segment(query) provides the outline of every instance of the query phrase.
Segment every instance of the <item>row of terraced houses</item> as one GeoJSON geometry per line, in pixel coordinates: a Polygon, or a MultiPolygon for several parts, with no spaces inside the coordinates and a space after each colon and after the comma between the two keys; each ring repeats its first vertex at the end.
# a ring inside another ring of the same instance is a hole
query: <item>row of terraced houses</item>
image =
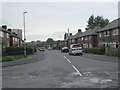
{"type": "Polygon", "coordinates": [[[84,49],[85,48],[102,47],[115,48],[117,49],[119,46],[120,40],[119,42],[120,38],[120,25],[119,21],[120,23],[120,18],[114,20],[104,27],[103,28],[99,27],[94,27],[94,28],[90,30],[86,30],[85,32],[82,32],[81,29],[78,29],[78,32],[74,35],[70,34],[68,38],[63,40],[62,42],[61,40],[62,45],[64,46],[68,46],[68,44],[78,44],[78,43],[83,45],[84,49]]]}
{"type": "Polygon", "coordinates": [[[20,29],[14,29],[8,28],[6,27],[8,26],[4,25],[0,27],[0,45],[1,49],[4,49],[11,46],[19,46],[23,45],[22,34],[22,30],[20,29]]]}

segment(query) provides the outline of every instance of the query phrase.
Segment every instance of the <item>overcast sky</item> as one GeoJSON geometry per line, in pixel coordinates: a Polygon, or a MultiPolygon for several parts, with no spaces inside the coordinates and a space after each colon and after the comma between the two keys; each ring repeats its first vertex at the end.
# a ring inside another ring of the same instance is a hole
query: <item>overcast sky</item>
{"type": "Polygon", "coordinates": [[[85,31],[85,26],[86,28],[88,18],[93,14],[93,15],[97,16],[97,15],[105,17],[103,18],[107,18],[111,21],[117,18],[118,18],[118,2],[2,2],[2,17],[0,17],[1,21],[2,19],[2,24],[6,24],[8,27],[13,28],[18,28],[23,29],[23,12],[25,11],[29,12],[26,15],[26,33],[27,41],[34,41],[38,40],[45,41],[46,39],[50,37],[54,39],[54,40],[63,39],[63,36],[65,32],[67,32],[68,27],[71,33],[72,32],[74,35],[77,31],[77,29],[82,29],[82,31],[85,31]]]}

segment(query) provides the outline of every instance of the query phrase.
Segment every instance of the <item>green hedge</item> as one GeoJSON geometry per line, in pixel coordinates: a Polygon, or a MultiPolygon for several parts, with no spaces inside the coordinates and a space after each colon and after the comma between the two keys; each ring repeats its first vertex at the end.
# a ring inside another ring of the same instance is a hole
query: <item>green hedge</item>
{"type": "Polygon", "coordinates": [[[120,57],[120,51],[118,51],[114,52],[116,51],[112,52],[111,51],[106,53],[105,54],[105,55],[110,56],[115,56],[120,57]]]}
{"type": "Polygon", "coordinates": [[[86,53],[98,54],[103,55],[105,53],[105,49],[103,48],[87,48],[82,51],[86,53]]]}
{"type": "MultiPolygon", "coordinates": [[[[23,55],[24,53],[24,47],[9,47],[5,49],[7,50],[6,51],[7,55],[23,55]]],[[[36,48],[32,47],[26,47],[27,55],[32,54],[35,52],[36,52],[36,48]]]]}

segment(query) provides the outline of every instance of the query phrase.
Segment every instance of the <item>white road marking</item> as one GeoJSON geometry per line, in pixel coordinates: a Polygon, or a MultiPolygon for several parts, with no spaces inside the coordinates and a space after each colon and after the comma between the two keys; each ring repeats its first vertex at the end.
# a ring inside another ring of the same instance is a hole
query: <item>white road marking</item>
{"type": "Polygon", "coordinates": [[[63,57],[66,58],[66,56],[63,57]]]}
{"type": "Polygon", "coordinates": [[[81,77],[82,75],[74,65],[71,66],[77,71],[77,72],[81,77]]]}
{"type": "Polygon", "coordinates": [[[70,63],[72,62],[68,59],[66,60],[70,63]]]}
{"type": "Polygon", "coordinates": [[[10,78],[16,79],[19,79],[21,77],[17,76],[14,76],[10,78]]]}
{"type": "MultiPolygon", "coordinates": [[[[83,76],[77,68],[73,65],[72,66],[76,71],[79,75],[80,77],[83,76]]],[[[64,56],[65,60],[66,58],[68,62],[71,63],[71,61],[70,60],[65,57],[67,56],[64,56]]]]}

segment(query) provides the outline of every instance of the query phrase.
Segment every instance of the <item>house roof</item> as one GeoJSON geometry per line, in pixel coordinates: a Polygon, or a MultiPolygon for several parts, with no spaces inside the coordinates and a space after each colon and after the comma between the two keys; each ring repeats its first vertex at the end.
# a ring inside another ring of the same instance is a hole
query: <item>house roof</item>
{"type": "Polygon", "coordinates": [[[99,32],[111,29],[115,28],[120,27],[120,18],[116,19],[111,22],[100,30],[97,32],[99,32]]]}
{"type": "Polygon", "coordinates": [[[92,29],[86,31],[80,36],[85,36],[89,35],[96,34],[97,31],[101,30],[101,27],[96,27],[98,26],[95,27],[92,29]]]}
{"type": "Polygon", "coordinates": [[[93,29],[90,29],[84,32],[79,32],[74,35],[70,36],[70,39],[74,39],[80,37],[89,35],[96,34],[97,31],[101,30],[101,27],[96,27],[98,26],[94,27],[93,29]]]}
{"type": "Polygon", "coordinates": [[[8,30],[4,29],[1,27],[0,26],[0,31],[2,31],[6,33],[10,33],[8,30]]]}
{"type": "Polygon", "coordinates": [[[70,36],[70,39],[73,39],[78,37],[83,34],[83,32],[79,32],[74,35],[70,36]]]}

